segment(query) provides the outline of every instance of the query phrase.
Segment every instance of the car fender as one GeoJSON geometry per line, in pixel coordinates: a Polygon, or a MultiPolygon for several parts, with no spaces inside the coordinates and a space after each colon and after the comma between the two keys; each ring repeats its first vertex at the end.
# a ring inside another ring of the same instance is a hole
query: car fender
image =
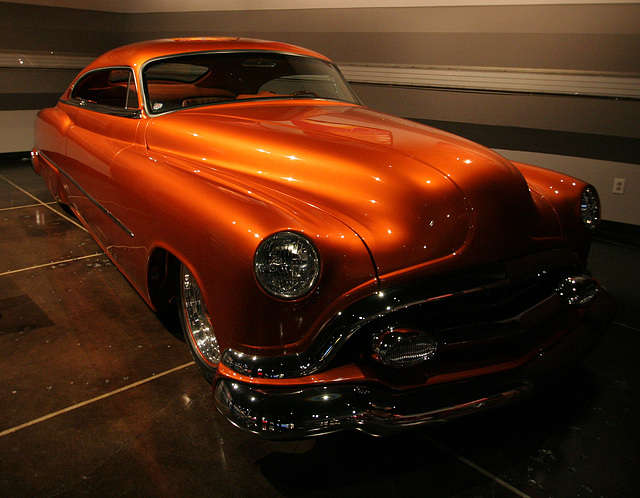
{"type": "Polygon", "coordinates": [[[215,327],[225,333],[220,339],[221,345],[244,349],[279,344],[285,349],[297,348],[312,340],[314,330],[318,330],[347,303],[378,290],[374,264],[360,236],[336,218],[309,204],[260,186],[243,184],[236,179],[215,172],[215,168],[198,169],[198,164],[176,157],[148,153],[142,146],[133,146],[122,151],[113,163],[112,174],[123,187],[113,205],[123,205],[126,197],[128,208],[117,215],[135,236],[124,236],[108,249],[111,257],[153,308],[154,304],[149,287],[150,258],[158,248],[168,252],[190,268],[201,288],[215,327]],[[293,231],[303,234],[314,243],[321,257],[321,274],[318,284],[308,296],[292,301],[280,300],[267,295],[259,286],[253,273],[253,256],[261,241],[278,231],[293,231]],[[227,303],[223,308],[217,304],[223,301],[227,303]]]}
{"type": "Polygon", "coordinates": [[[57,107],[43,109],[38,112],[34,124],[34,145],[33,164],[35,172],[43,177],[49,189],[57,201],[64,204],[68,203],[67,192],[63,189],[59,169],[55,166],[64,164],[66,156],[67,135],[69,130],[73,125],[73,118],[77,109],[73,107],[59,103],[57,107]]]}

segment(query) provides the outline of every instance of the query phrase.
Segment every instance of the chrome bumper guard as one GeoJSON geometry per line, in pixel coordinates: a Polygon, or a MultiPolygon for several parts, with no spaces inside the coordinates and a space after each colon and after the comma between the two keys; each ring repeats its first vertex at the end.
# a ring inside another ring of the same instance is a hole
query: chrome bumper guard
{"type": "MultiPolygon", "coordinates": [[[[521,367],[507,372],[438,385],[405,390],[392,390],[377,384],[364,382],[359,384],[336,382],[287,386],[271,381],[257,383],[245,382],[219,375],[214,386],[214,397],[217,408],[231,423],[246,431],[268,439],[289,439],[320,435],[347,429],[359,430],[374,436],[385,435],[414,427],[441,422],[490,408],[495,408],[519,398],[533,390],[533,385],[559,369],[583,358],[596,346],[613,316],[615,304],[610,294],[605,289],[593,287],[596,283],[586,276],[566,279],[557,293],[568,301],[584,307],[583,320],[547,350],[539,350],[535,358],[521,367]],[[588,305],[582,298],[588,295],[588,305]]],[[[251,378],[251,369],[241,370],[240,375],[251,378]]],[[[287,366],[279,362],[281,370],[287,366]]]]}
{"type": "Polygon", "coordinates": [[[364,386],[339,384],[294,388],[267,388],[246,384],[223,378],[215,386],[215,400],[219,411],[235,425],[241,429],[268,439],[285,439],[315,436],[348,429],[359,430],[374,436],[388,435],[402,430],[431,423],[438,423],[504,404],[531,391],[532,382],[522,381],[497,387],[495,383],[469,381],[445,387],[427,388],[398,394],[364,386]]]}

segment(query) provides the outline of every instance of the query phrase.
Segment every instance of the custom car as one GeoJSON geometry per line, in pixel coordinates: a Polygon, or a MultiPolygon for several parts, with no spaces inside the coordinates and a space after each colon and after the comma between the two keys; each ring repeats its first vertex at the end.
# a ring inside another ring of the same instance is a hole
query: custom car
{"type": "Polygon", "coordinates": [[[252,433],[271,438],[303,437],[352,428],[380,436],[494,407],[529,394],[539,380],[586,355],[597,343],[612,317],[612,298],[586,269],[590,240],[601,215],[595,187],[569,176],[508,160],[464,138],[364,107],[332,61],[313,51],[283,43],[228,37],[146,41],[115,49],[98,58],[77,76],[55,106],[38,112],[32,163],[58,201],[70,208],[149,306],[159,313],[174,313],[197,365],[212,386],[215,406],[233,424],[252,433]]]}

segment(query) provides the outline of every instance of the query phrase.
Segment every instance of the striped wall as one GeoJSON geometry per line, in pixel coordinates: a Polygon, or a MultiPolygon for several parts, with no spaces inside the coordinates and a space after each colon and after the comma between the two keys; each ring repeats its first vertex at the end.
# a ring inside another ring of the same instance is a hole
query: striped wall
{"type": "Polygon", "coordinates": [[[640,226],[640,2],[500,0],[488,1],[444,0],[387,1],[377,0],[264,0],[173,0],[89,0],[81,3],[84,9],[71,8],[80,3],[63,0],[31,0],[20,3],[0,2],[0,153],[30,149],[31,139],[27,132],[35,109],[51,105],[86,61],[110,48],[134,41],[170,36],[237,35],[280,40],[313,48],[337,61],[365,103],[371,107],[442,127],[489,145],[516,159],[531,157],[543,166],[564,170],[595,183],[603,197],[605,218],[640,226]],[[610,194],[613,178],[626,177],[627,192],[622,196],[610,194]]]}
{"type": "Polygon", "coordinates": [[[15,152],[30,150],[33,141],[32,130],[33,119],[37,110],[44,107],[54,105],[58,98],[86,62],[101,53],[121,43],[120,32],[127,16],[122,14],[16,3],[0,2],[0,153],[15,152]],[[32,64],[33,59],[40,63],[32,64]],[[59,63],[66,59],[67,63],[59,63]]]}

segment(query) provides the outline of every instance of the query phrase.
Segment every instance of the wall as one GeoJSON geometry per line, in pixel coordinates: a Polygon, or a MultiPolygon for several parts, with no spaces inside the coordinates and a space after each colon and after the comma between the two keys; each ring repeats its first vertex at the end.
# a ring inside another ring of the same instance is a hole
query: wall
{"type": "Polygon", "coordinates": [[[95,56],[123,42],[119,33],[127,16],[122,14],[4,2],[0,2],[0,153],[26,151],[31,149],[33,141],[31,129],[34,115],[38,109],[53,105],[82,67],[95,56]]]}
{"type": "Polygon", "coordinates": [[[514,160],[529,160],[545,167],[565,171],[593,182],[601,193],[604,218],[640,226],[640,2],[496,0],[492,1],[438,0],[396,1],[391,8],[385,0],[306,1],[188,0],[181,2],[133,0],[114,2],[95,0],[83,2],[84,10],[55,6],[75,4],[69,1],[32,0],[23,4],[0,2],[0,54],[38,53],[60,58],[33,69],[0,66],[0,152],[29,149],[31,139],[24,132],[33,115],[33,110],[53,103],[82,64],[77,63],[123,43],[168,36],[238,35],[280,40],[309,47],[330,56],[340,64],[364,102],[371,107],[445,128],[497,149],[514,160]],[[626,178],[625,195],[611,194],[614,178],[626,178]],[[520,86],[504,90],[504,81],[518,77],[520,86]],[[61,57],[76,61],[76,67],[59,67],[61,57]],[[477,80],[469,87],[462,81],[477,80]]]}

